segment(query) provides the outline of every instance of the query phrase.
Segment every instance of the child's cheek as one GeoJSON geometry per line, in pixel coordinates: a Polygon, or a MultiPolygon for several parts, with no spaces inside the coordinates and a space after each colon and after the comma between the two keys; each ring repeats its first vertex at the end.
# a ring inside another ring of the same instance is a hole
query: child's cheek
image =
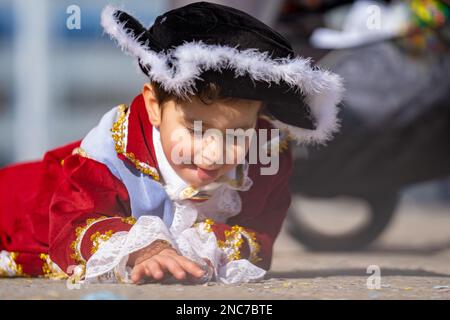
{"type": "Polygon", "coordinates": [[[174,164],[178,165],[187,164],[185,165],[193,164],[193,151],[194,141],[190,136],[188,131],[184,129],[177,129],[172,132],[169,141],[170,141],[169,150],[168,155],[169,153],[170,161],[174,164]]]}

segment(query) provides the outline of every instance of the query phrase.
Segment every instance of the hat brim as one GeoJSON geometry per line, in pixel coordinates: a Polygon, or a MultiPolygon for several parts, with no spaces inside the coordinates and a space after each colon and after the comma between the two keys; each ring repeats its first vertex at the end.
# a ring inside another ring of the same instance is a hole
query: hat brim
{"type": "Polygon", "coordinates": [[[272,122],[277,128],[289,130],[292,138],[302,143],[317,143],[322,144],[329,140],[339,128],[338,111],[338,105],[342,98],[343,90],[342,80],[338,75],[311,65],[311,60],[300,57],[272,59],[268,52],[262,52],[256,49],[239,50],[238,48],[221,45],[206,44],[200,41],[187,42],[168,50],[162,50],[152,49],[151,35],[143,37],[143,29],[134,29],[132,24],[127,25],[128,17],[122,11],[111,6],[107,6],[102,12],[101,23],[105,31],[114,39],[125,52],[137,58],[151,80],[158,82],[167,91],[181,97],[187,97],[196,93],[196,85],[208,71],[219,72],[226,70],[232,70],[235,78],[246,77],[250,82],[264,84],[269,92],[271,87],[286,88],[291,92],[285,96],[274,95],[270,98],[280,100],[270,102],[269,108],[274,118],[272,122]],[[296,94],[298,98],[290,102],[282,101],[292,94],[296,94]]]}

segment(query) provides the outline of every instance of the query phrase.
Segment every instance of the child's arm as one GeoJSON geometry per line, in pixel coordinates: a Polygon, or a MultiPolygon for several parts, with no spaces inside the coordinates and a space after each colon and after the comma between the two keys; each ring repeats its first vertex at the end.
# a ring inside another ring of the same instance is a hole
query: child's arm
{"type": "Polygon", "coordinates": [[[74,270],[69,266],[84,265],[87,261],[98,248],[101,242],[105,241],[117,232],[130,230],[134,222],[131,213],[129,198],[125,187],[109,170],[105,165],[91,159],[77,155],[72,155],[64,159],[62,166],[63,177],[52,198],[49,210],[49,254],[51,259],[65,272],[69,274],[74,270]]]}
{"type": "MultiPolygon", "coordinates": [[[[62,270],[69,274],[75,270],[69,266],[84,265],[98,249],[100,244],[110,239],[115,233],[130,230],[134,223],[131,213],[130,202],[126,188],[109,170],[105,165],[91,159],[77,155],[72,155],[64,160],[63,169],[65,176],[55,193],[50,206],[50,257],[62,270]]],[[[166,274],[170,273],[177,279],[186,279],[186,272],[194,277],[201,277],[204,273],[201,268],[191,261],[177,253],[167,241],[157,240],[144,248],[130,254],[127,264],[133,268],[132,279],[135,283],[147,275],[159,281],[166,274]]]]}

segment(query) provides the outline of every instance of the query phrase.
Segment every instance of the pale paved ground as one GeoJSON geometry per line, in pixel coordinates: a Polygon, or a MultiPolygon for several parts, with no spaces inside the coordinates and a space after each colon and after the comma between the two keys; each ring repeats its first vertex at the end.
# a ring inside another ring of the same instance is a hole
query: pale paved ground
{"type": "Polygon", "coordinates": [[[139,286],[127,285],[94,285],[78,290],[68,290],[63,282],[39,279],[0,279],[0,299],[10,298],[43,299],[72,299],[89,298],[89,294],[99,297],[134,299],[314,299],[450,299],[450,209],[446,207],[420,207],[403,204],[400,209],[393,223],[374,248],[369,251],[357,253],[309,253],[283,233],[277,241],[272,273],[268,274],[268,279],[260,283],[231,286],[217,284],[193,286],[148,284],[139,286]],[[378,265],[381,269],[381,290],[369,290],[366,285],[367,277],[366,270],[369,265],[378,265]]]}

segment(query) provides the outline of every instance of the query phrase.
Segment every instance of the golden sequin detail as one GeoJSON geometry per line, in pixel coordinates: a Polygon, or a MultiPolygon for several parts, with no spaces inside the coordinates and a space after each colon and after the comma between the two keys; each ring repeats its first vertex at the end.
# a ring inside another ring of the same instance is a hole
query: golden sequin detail
{"type": "Polygon", "coordinates": [[[76,239],[71,243],[70,247],[73,251],[72,255],[71,253],[71,258],[72,258],[80,264],[85,264],[86,260],[83,258],[79,248],[80,244],[81,246],[81,241],[84,234],[89,227],[96,222],[102,220],[107,219],[107,217],[102,216],[104,217],[96,218],[91,218],[86,220],[86,225],[83,227],[78,227],[75,229],[76,239]]]}
{"type": "Polygon", "coordinates": [[[211,219],[207,219],[204,221],[205,225],[205,229],[207,232],[211,232],[213,231],[212,229],[212,225],[214,225],[214,221],[211,219]]]}
{"type": "Polygon", "coordinates": [[[21,277],[19,276],[25,276],[22,265],[18,264],[16,261],[16,260],[19,255],[19,253],[17,252],[11,252],[10,254],[10,258],[9,267],[15,272],[15,276],[21,277]]]}
{"type": "Polygon", "coordinates": [[[132,225],[134,225],[136,222],[136,218],[129,216],[131,217],[121,218],[122,222],[132,225]]]}
{"type": "Polygon", "coordinates": [[[90,238],[91,242],[92,242],[91,253],[94,254],[98,249],[101,244],[101,243],[105,242],[110,239],[113,234],[113,230],[109,230],[104,233],[103,234],[98,231],[92,234],[90,238]]]}
{"type": "Polygon", "coordinates": [[[28,275],[23,272],[23,268],[22,265],[18,264],[16,260],[20,253],[16,252],[7,252],[7,269],[0,269],[0,277],[25,277],[28,275]]]}
{"type": "Polygon", "coordinates": [[[222,249],[226,250],[229,261],[232,261],[241,259],[241,252],[240,250],[244,241],[242,235],[239,231],[238,226],[234,226],[229,230],[224,230],[225,237],[225,241],[218,240],[218,246],[222,249]]]}
{"type": "Polygon", "coordinates": [[[115,149],[118,154],[121,154],[131,161],[138,170],[147,175],[151,176],[154,180],[159,181],[160,179],[159,175],[156,169],[148,164],[137,159],[133,152],[126,152],[125,129],[125,123],[128,118],[130,109],[124,104],[123,104],[118,107],[118,112],[119,114],[118,119],[113,125],[111,129],[112,135],[115,145],[115,149]]]}
{"type": "MultiPolygon", "coordinates": [[[[241,259],[241,247],[246,239],[250,249],[250,255],[248,259],[250,262],[255,263],[261,260],[258,255],[260,251],[260,244],[256,241],[256,237],[255,233],[247,230],[241,226],[235,225],[229,230],[224,230],[225,240],[226,241],[218,240],[217,241],[219,248],[223,249],[227,256],[229,261],[237,260],[241,259]]],[[[212,227],[214,225],[214,221],[211,219],[206,219],[204,222],[204,227],[207,232],[213,232],[212,227]]]]}
{"type": "Polygon", "coordinates": [[[48,254],[42,253],[39,256],[43,263],[42,266],[43,276],[46,278],[58,280],[68,278],[68,275],[61,270],[50,258],[48,254]]]}
{"type": "Polygon", "coordinates": [[[77,147],[73,149],[72,154],[73,155],[79,155],[86,158],[90,158],[89,157],[87,153],[84,149],[80,147],[77,147]]]}
{"type": "Polygon", "coordinates": [[[255,233],[247,230],[248,229],[242,228],[244,227],[234,226],[239,228],[238,232],[240,232],[246,239],[250,248],[250,254],[248,260],[253,263],[255,263],[262,260],[258,255],[259,255],[261,248],[259,243],[257,242],[255,233]]]}

